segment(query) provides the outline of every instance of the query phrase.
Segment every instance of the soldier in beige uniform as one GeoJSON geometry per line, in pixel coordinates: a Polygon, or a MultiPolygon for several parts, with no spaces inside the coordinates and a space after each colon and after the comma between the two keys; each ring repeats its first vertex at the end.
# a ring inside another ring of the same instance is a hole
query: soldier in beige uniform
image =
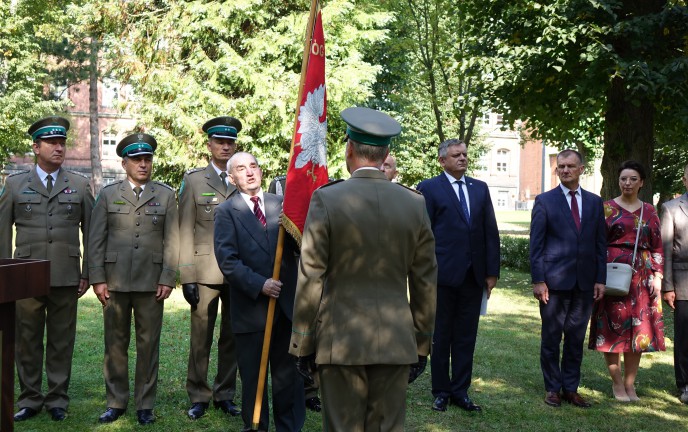
{"type": "Polygon", "coordinates": [[[216,408],[235,417],[240,411],[233,401],[236,390],[237,364],[235,342],[230,319],[229,287],[217,264],[213,247],[214,217],[217,206],[225,201],[237,189],[227,179],[227,162],[236,150],[236,138],[242,127],[240,120],[225,116],[213,118],[203,125],[202,129],[208,136],[207,146],[211,156],[211,162],[207,167],[190,170],[184,176],[179,192],[179,215],[181,244],[186,246],[180,248],[179,266],[184,297],[191,306],[191,334],[186,386],[191,405],[186,415],[195,420],[203,416],[212,398],[216,408]],[[212,389],[207,383],[209,359],[220,299],[222,303],[220,333],[218,341],[218,358],[217,371],[212,389]]]}
{"type": "MultiPolygon", "coordinates": [[[[83,240],[86,245],[93,200],[88,179],[61,168],[65,157],[65,145],[69,121],[60,117],[49,117],[36,122],[29,129],[37,162],[33,169],[10,176],[0,196],[0,258],[11,258],[12,224],[16,229],[14,258],[50,260],[50,291],[49,295],[17,301],[16,309],[16,365],[21,391],[17,403],[19,410],[14,417],[15,421],[22,421],[34,416],[45,406],[55,421],[64,420],[69,402],[68,391],[76,329],[77,301],[88,289],[88,272],[85,262],[82,269],[79,230],[83,232],[83,240]],[[47,381],[47,392],[42,392],[42,374],[44,350],[47,381]],[[44,347],[44,328],[47,339],[44,347]]],[[[84,246],[84,261],[88,254],[84,246]]]]}
{"type": "Polygon", "coordinates": [[[437,266],[435,256],[435,243],[423,197],[419,193],[388,181],[380,167],[388,154],[391,137],[399,134],[401,129],[398,123],[386,114],[367,108],[349,108],[340,114],[348,125],[345,158],[351,179],[341,182],[331,183],[315,191],[311,200],[303,236],[290,347],[290,353],[298,356],[297,367],[308,381],[315,361],[318,369],[323,405],[323,430],[347,432],[380,431],[404,431],[407,382],[413,381],[423,371],[430,348],[435,317],[437,266]]]}
{"type": "Polygon", "coordinates": [[[138,422],[143,425],[155,422],[153,411],[156,395],[159,360],[159,347],[164,303],[175,286],[179,249],[179,225],[175,191],[167,185],[150,180],[154,152],[158,144],[151,135],[140,133],[127,136],[117,146],[117,154],[123,158],[122,164],[128,179],[105,186],[98,197],[93,211],[89,242],[89,269],[94,291],[103,306],[105,350],[104,368],[107,402],[107,410],[98,418],[102,424],[116,421],[125,411],[129,400],[128,352],[132,311],[134,316],[136,336],[136,366],[134,395],[138,422]]]}

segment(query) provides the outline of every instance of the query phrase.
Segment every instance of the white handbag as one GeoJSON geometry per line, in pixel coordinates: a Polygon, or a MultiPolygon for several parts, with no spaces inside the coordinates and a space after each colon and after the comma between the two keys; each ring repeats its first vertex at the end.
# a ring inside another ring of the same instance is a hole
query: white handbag
{"type": "MultiPolygon", "coordinates": [[[[614,296],[624,296],[628,295],[634,270],[631,265],[623,263],[607,263],[607,275],[605,287],[605,295],[614,296]]],[[[635,259],[637,250],[639,235],[642,223],[643,211],[644,205],[641,200],[641,212],[638,224],[634,249],[631,263],[635,263],[635,259]]]]}

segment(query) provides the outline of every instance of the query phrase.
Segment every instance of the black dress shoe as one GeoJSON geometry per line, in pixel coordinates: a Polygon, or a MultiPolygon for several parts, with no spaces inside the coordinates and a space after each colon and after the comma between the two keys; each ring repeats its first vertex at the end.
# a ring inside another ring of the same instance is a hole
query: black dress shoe
{"type": "Polygon", "coordinates": [[[205,415],[205,413],[210,403],[197,402],[192,404],[191,408],[188,410],[187,414],[190,419],[195,420],[200,418],[205,415]]]}
{"type": "Polygon", "coordinates": [[[14,415],[14,421],[17,422],[23,421],[31,418],[37,415],[38,411],[31,408],[25,407],[26,408],[22,408],[15,414],[14,415]]]}
{"type": "Polygon", "coordinates": [[[483,411],[479,405],[474,404],[468,396],[465,397],[452,397],[451,402],[466,411],[473,412],[478,412],[483,411]]]}
{"type": "Polygon", "coordinates": [[[216,409],[221,409],[225,414],[229,414],[233,416],[237,416],[241,414],[241,410],[237,406],[232,400],[224,400],[222,401],[214,401],[213,404],[216,409]]]}
{"type": "Polygon", "coordinates": [[[111,423],[117,420],[121,416],[125,413],[125,409],[113,408],[108,407],[104,413],[100,415],[99,420],[100,423],[111,423]]]}
{"type": "Polygon", "coordinates": [[[439,396],[435,398],[435,399],[432,406],[432,410],[437,411],[443,412],[447,410],[447,406],[449,402],[449,398],[441,396],[439,396]]]}
{"type": "Polygon", "coordinates": [[[319,397],[315,396],[310,398],[305,401],[305,407],[310,410],[316,412],[320,412],[322,408],[321,401],[319,397]]]}
{"type": "Polygon", "coordinates": [[[139,424],[142,425],[147,425],[152,424],[155,422],[155,418],[153,414],[153,410],[151,409],[144,409],[140,410],[137,410],[137,419],[139,424]]]}
{"type": "Polygon", "coordinates": [[[65,420],[66,416],[66,410],[62,408],[58,407],[54,407],[56,408],[51,408],[48,410],[51,416],[52,420],[56,421],[60,421],[65,420]]]}

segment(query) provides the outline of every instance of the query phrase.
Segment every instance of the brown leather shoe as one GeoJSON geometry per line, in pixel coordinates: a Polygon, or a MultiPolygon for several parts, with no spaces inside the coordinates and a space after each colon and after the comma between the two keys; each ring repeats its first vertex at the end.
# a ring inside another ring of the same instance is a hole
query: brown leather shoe
{"type": "Polygon", "coordinates": [[[547,405],[554,407],[560,407],[561,405],[561,398],[558,392],[554,392],[551,391],[547,392],[544,401],[547,405]]]}
{"type": "Polygon", "coordinates": [[[563,399],[569,403],[577,407],[583,408],[587,408],[592,405],[584,399],[576,392],[569,392],[563,391],[563,399]]]}

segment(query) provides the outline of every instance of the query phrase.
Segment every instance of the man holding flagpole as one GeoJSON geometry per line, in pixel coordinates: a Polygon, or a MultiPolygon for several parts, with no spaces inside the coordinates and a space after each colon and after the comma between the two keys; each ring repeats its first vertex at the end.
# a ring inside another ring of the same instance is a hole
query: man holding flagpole
{"type": "Polygon", "coordinates": [[[352,175],[349,180],[332,183],[313,192],[304,228],[289,353],[299,357],[296,365],[307,380],[317,362],[323,401],[323,430],[348,432],[379,431],[404,431],[407,385],[422,373],[429,355],[435,317],[437,268],[434,239],[422,194],[388,181],[380,168],[388,154],[390,139],[401,132],[400,124],[386,114],[367,108],[348,108],[340,114],[348,126],[345,154],[347,168],[352,175]],[[393,250],[387,246],[391,243],[398,245],[393,250]]]}
{"type": "Polygon", "coordinates": [[[271,377],[272,403],[276,432],[300,432],[305,420],[303,383],[294,366],[294,359],[288,352],[295,287],[297,260],[295,241],[286,242],[282,256],[280,277],[278,281],[271,277],[276,256],[282,197],[264,192],[261,187],[262,172],[254,156],[248,153],[240,152],[232,156],[228,163],[229,178],[238,191],[217,207],[215,215],[214,248],[219,267],[230,286],[230,318],[237,345],[237,359],[242,385],[242,418],[244,422],[244,431],[254,430],[267,431],[269,426],[267,392],[262,391],[262,397],[258,397],[258,386],[265,390],[268,381],[260,379],[261,348],[265,333],[270,329],[272,336],[268,358],[271,377]],[[257,427],[253,427],[254,405],[256,398],[262,401],[262,407],[257,427]],[[270,323],[267,319],[270,299],[275,299],[276,305],[274,318],[270,323]]]}

